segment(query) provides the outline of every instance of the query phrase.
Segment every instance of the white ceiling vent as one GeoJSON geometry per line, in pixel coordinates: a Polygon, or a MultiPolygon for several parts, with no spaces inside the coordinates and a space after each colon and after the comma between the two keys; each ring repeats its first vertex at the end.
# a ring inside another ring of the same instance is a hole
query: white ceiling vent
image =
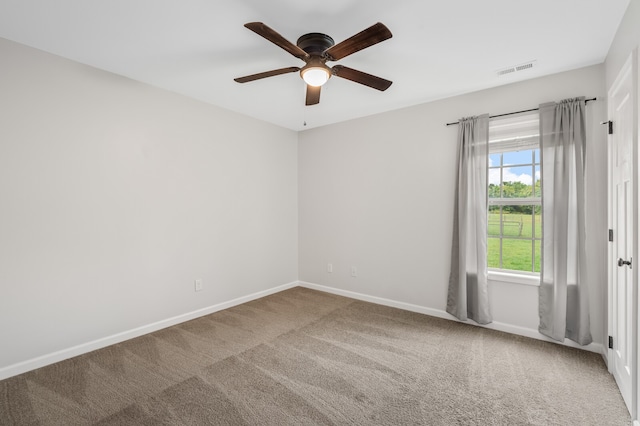
{"type": "Polygon", "coordinates": [[[517,70],[513,67],[509,67],[511,68],[508,68],[497,71],[497,75],[499,76],[515,72],[517,70]]]}
{"type": "Polygon", "coordinates": [[[533,68],[537,61],[533,60],[522,64],[509,67],[496,71],[496,75],[500,76],[513,73],[522,71],[533,68]]]}

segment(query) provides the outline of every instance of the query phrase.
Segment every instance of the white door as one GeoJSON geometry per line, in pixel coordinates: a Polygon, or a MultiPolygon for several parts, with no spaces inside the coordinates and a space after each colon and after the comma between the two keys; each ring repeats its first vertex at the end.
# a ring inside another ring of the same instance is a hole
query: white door
{"type": "Polygon", "coordinates": [[[634,206],[633,175],[633,101],[632,60],[628,60],[611,88],[608,95],[609,117],[613,124],[613,133],[609,137],[610,193],[610,208],[609,221],[613,234],[613,241],[610,245],[609,272],[610,281],[609,288],[610,319],[609,331],[613,341],[613,348],[609,350],[609,367],[616,380],[628,409],[632,413],[632,381],[634,364],[635,326],[633,321],[634,301],[633,268],[640,267],[639,259],[633,259],[633,214],[634,206]]]}

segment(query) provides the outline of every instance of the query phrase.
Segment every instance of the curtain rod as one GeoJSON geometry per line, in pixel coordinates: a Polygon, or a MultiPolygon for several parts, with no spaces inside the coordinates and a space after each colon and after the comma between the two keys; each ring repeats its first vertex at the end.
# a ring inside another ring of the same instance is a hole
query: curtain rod
{"type": "MultiPolygon", "coordinates": [[[[540,109],[538,108],[534,108],[532,109],[524,110],[520,111],[512,112],[490,116],[489,118],[494,118],[506,116],[511,115],[528,112],[538,111],[540,109]]],[[[595,101],[597,98],[593,97],[595,98],[585,99],[585,104],[591,101],[595,101]]],[[[460,123],[458,122],[453,122],[449,123],[446,123],[446,126],[456,125],[460,123]]]]}

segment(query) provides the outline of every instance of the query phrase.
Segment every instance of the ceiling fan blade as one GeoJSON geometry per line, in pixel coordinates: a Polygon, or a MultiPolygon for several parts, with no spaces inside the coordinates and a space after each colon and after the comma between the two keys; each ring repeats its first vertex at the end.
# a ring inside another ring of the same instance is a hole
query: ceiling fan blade
{"type": "Polygon", "coordinates": [[[367,73],[366,73],[350,68],[340,65],[335,65],[332,69],[332,73],[337,76],[382,91],[386,90],[393,82],[367,73]]]}
{"type": "Polygon", "coordinates": [[[289,68],[284,68],[250,75],[242,77],[236,78],[234,80],[239,83],[244,83],[264,78],[293,72],[300,71],[300,68],[296,67],[287,67],[289,68]]]}
{"type": "Polygon", "coordinates": [[[305,105],[310,106],[308,105],[313,105],[318,104],[320,100],[321,86],[313,86],[307,85],[306,96],[306,101],[305,105]]]}
{"type": "Polygon", "coordinates": [[[249,29],[280,47],[296,57],[303,59],[309,56],[306,52],[296,45],[290,42],[277,32],[261,22],[251,22],[244,25],[245,27],[249,29]]]}
{"type": "Polygon", "coordinates": [[[392,34],[388,28],[383,24],[379,22],[351,37],[327,49],[324,53],[330,61],[335,61],[341,59],[358,51],[383,41],[392,37],[392,34]]]}

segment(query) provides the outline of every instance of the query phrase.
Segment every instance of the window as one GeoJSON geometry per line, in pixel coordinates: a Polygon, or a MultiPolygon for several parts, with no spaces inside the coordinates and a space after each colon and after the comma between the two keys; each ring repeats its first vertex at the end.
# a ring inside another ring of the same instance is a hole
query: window
{"type": "Polygon", "coordinates": [[[487,258],[489,270],[536,275],[540,272],[542,224],[541,217],[541,194],[539,132],[538,113],[491,120],[489,130],[488,189],[488,249],[487,258]]]}

